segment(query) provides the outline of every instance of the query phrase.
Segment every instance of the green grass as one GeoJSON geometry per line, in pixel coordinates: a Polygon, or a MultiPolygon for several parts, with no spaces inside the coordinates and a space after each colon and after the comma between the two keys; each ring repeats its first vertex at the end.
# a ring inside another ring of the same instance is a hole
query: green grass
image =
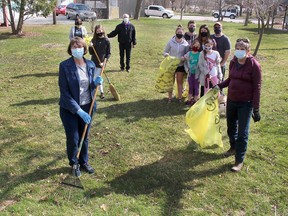
{"type": "MultiPolygon", "coordinates": [[[[65,139],[64,130],[59,117],[58,64],[69,56],[66,52],[70,26],[66,25],[24,26],[25,37],[10,36],[10,29],[0,28],[0,71],[1,75],[0,84],[0,206],[7,206],[0,215],[164,215],[287,215],[288,174],[287,143],[288,136],[287,79],[287,64],[288,34],[280,31],[270,30],[265,34],[257,57],[262,65],[263,77],[261,104],[262,119],[260,123],[252,123],[248,149],[244,169],[241,173],[231,173],[230,168],[234,158],[222,158],[221,153],[229,147],[225,129],[223,135],[224,149],[210,150],[201,150],[184,131],[186,127],[184,120],[187,109],[175,102],[168,106],[165,99],[167,94],[158,94],[153,87],[165,45],[174,33],[179,21],[175,20],[149,19],[144,18],[139,21],[132,21],[136,27],[138,44],[132,52],[131,73],[119,73],[119,59],[117,39],[111,39],[112,55],[107,66],[107,74],[116,87],[121,96],[121,101],[115,102],[110,94],[106,94],[106,99],[98,102],[98,111],[94,118],[90,136],[90,164],[97,170],[94,176],[83,175],[80,179],[85,191],[60,184],[69,172],[65,149],[65,139]],[[8,206],[8,200],[15,202],[8,206]]],[[[254,49],[258,38],[256,26],[252,25],[244,28],[242,24],[224,23],[224,31],[230,38],[233,45],[238,37],[249,37],[254,49]]],[[[106,32],[110,32],[120,21],[103,21],[106,32]]],[[[90,29],[89,24],[85,22],[86,28],[90,29]]],[[[205,22],[197,22],[198,27],[205,22]]],[[[225,119],[221,121],[225,128],[225,119]]],[[[181,23],[186,27],[186,20],[181,23]]],[[[107,81],[104,88],[108,89],[107,81]]]]}

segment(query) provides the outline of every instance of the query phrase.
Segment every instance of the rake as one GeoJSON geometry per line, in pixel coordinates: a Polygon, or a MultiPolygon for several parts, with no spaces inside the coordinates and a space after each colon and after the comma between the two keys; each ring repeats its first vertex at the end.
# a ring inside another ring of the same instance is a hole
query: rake
{"type": "MultiPolygon", "coordinates": [[[[105,72],[104,70],[103,72],[106,78],[109,85],[109,89],[114,98],[118,101],[120,100],[120,96],[115,87],[110,81],[106,73],[105,72]]],[[[95,50],[94,46],[91,46],[94,52],[94,53],[96,56],[99,63],[100,64],[101,62],[96,50],[95,50]]],[[[102,69],[104,66],[103,64],[102,69]]]]}

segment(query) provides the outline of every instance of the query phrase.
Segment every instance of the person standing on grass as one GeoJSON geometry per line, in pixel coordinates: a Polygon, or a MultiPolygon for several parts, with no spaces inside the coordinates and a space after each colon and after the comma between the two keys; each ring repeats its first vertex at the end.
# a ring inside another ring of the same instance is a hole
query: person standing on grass
{"type": "MultiPolygon", "coordinates": [[[[183,27],[180,25],[176,28],[175,35],[169,41],[166,46],[164,52],[164,57],[169,56],[169,55],[180,59],[188,51],[189,47],[189,46],[188,42],[184,39],[183,34],[184,36],[184,31],[183,27]]],[[[184,63],[181,61],[177,68],[175,72],[176,76],[176,80],[178,89],[178,98],[180,103],[182,102],[183,84],[184,75],[186,72],[184,67],[184,63]]],[[[171,103],[172,99],[172,92],[168,92],[168,103],[171,103]]]]}
{"type": "Polygon", "coordinates": [[[229,70],[229,75],[227,79],[221,83],[215,86],[215,88],[224,89],[222,88],[228,87],[227,105],[226,109],[227,129],[230,145],[230,149],[224,153],[224,157],[235,156],[235,162],[231,169],[233,171],[237,172],[242,169],[245,156],[247,150],[249,133],[251,115],[256,123],[261,119],[259,110],[260,104],[261,82],[262,73],[260,64],[257,61],[250,53],[250,40],[245,38],[243,39],[237,39],[235,47],[234,58],[230,61],[229,70]]]}
{"type": "Polygon", "coordinates": [[[196,30],[196,24],[194,20],[191,20],[189,21],[187,26],[189,31],[187,32],[185,32],[184,37],[184,38],[188,43],[190,46],[192,42],[196,39],[197,35],[195,32],[196,30]]]}
{"type": "Polygon", "coordinates": [[[204,43],[204,49],[200,54],[198,65],[199,70],[197,71],[196,76],[199,80],[201,87],[200,95],[201,97],[205,94],[206,94],[209,89],[215,85],[217,85],[222,78],[222,74],[220,66],[221,59],[220,55],[218,51],[212,49],[214,45],[214,41],[211,39],[207,39],[204,43]]]}
{"type": "Polygon", "coordinates": [[[222,59],[220,63],[222,73],[223,77],[221,81],[225,80],[224,79],[225,73],[225,68],[226,62],[230,54],[231,45],[228,37],[222,33],[222,25],[220,22],[216,22],[214,25],[214,30],[215,34],[212,35],[212,37],[216,42],[216,48],[220,55],[222,59]]]}
{"type": "Polygon", "coordinates": [[[131,51],[132,47],[134,48],[136,44],[136,31],[134,26],[129,20],[129,16],[128,14],[124,14],[122,23],[117,25],[114,31],[113,31],[106,35],[110,38],[114,37],[118,34],[119,49],[120,53],[120,68],[123,72],[125,68],[128,73],[130,70],[130,65],[131,51]],[[124,53],[126,53],[126,65],[125,67],[124,58],[124,53]]]}
{"type": "MultiPolygon", "coordinates": [[[[59,103],[60,107],[60,116],[65,130],[66,138],[66,145],[69,164],[72,168],[72,174],[77,177],[81,176],[80,168],[89,174],[93,174],[94,170],[88,163],[88,139],[90,128],[91,117],[88,113],[92,102],[95,90],[98,85],[102,84],[103,80],[101,76],[96,77],[96,79],[93,79],[96,67],[94,63],[90,60],[85,59],[84,56],[87,52],[87,47],[85,41],[79,37],[75,37],[70,40],[67,52],[71,57],[59,64],[59,78],[58,82],[60,90],[60,99],[59,103]],[[80,152],[79,159],[77,158],[77,154],[81,138],[86,124],[88,124],[88,126],[84,141],[80,152]]],[[[94,105],[94,111],[96,111],[96,101],[94,105]]]]}
{"type": "MultiPolygon", "coordinates": [[[[95,77],[99,76],[102,70],[103,64],[105,58],[108,60],[111,54],[110,51],[110,42],[106,37],[104,29],[102,25],[96,25],[95,28],[94,35],[90,44],[89,48],[89,52],[91,56],[91,60],[95,63],[96,67],[95,77]]],[[[103,85],[99,85],[100,93],[100,98],[103,99],[105,98],[104,94],[103,85]]]]}
{"type": "Polygon", "coordinates": [[[87,36],[88,35],[85,26],[82,26],[82,20],[79,18],[78,17],[75,21],[75,26],[71,27],[69,37],[70,40],[75,37],[78,37],[83,38],[87,36]]]}
{"type": "Polygon", "coordinates": [[[191,50],[184,55],[181,59],[187,62],[189,74],[188,77],[189,90],[188,95],[188,99],[185,104],[187,106],[191,106],[195,103],[196,103],[199,98],[199,81],[195,76],[196,72],[198,69],[198,63],[200,52],[199,53],[200,45],[200,44],[198,40],[194,40],[191,44],[191,50]]]}

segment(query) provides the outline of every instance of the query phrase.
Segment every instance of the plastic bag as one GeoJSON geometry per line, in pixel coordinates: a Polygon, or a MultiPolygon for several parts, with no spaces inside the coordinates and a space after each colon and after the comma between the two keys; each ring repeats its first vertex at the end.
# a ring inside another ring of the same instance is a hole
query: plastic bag
{"type": "Polygon", "coordinates": [[[185,120],[187,125],[189,126],[189,129],[184,129],[196,143],[200,145],[201,148],[212,148],[223,147],[222,136],[222,129],[220,125],[220,120],[218,102],[218,96],[219,90],[215,89],[211,89],[202,97],[187,111],[185,120]]]}
{"type": "Polygon", "coordinates": [[[172,92],[173,90],[175,71],[180,62],[180,59],[175,57],[169,56],[167,56],[161,63],[159,69],[159,70],[156,81],[155,87],[157,91],[161,93],[172,92]]]}

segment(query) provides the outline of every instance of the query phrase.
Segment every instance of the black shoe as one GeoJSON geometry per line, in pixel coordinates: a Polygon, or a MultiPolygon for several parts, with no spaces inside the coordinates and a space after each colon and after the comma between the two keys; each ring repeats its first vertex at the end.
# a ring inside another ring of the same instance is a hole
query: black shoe
{"type": "Polygon", "coordinates": [[[130,71],[130,69],[125,69],[127,70],[125,71],[129,73],[130,71]]]}
{"type": "Polygon", "coordinates": [[[100,99],[104,99],[105,98],[104,93],[101,93],[100,95],[100,99]]]}
{"type": "Polygon", "coordinates": [[[125,71],[124,70],[124,68],[120,68],[121,72],[125,71]]]}
{"type": "Polygon", "coordinates": [[[235,149],[231,148],[227,151],[228,152],[223,153],[224,157],[227,157],[234,156],[236,152],[235,149]]]}
{"type": "Polygon", "coordinates": [[[76,177],[80,177],[81,175],[80,167],[79,164],[74,164],[72,167],[72,175],[76,177]]]}
{"type": "Polygon", "coordinates": [[[80,165],[80,168],[86,172],[90,174],[92,174],[96,171],[87,163],[86,164],[80,165]]]}

